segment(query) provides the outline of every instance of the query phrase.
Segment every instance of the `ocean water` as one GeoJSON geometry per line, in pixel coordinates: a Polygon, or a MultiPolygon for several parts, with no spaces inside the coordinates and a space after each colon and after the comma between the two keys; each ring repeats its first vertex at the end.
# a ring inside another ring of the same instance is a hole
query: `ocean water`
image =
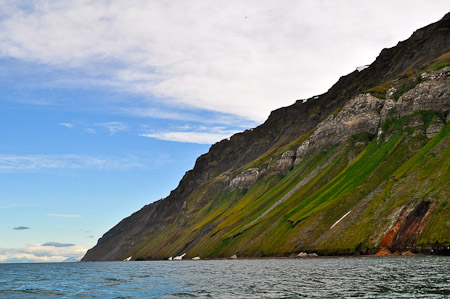
{"type": "Polygon", "coordinates": [[[391,257],[387,258],[338,258],[290,259],[187,261],[119,262],[63,263],[33,264],[0,264],[0,298],[189,298],[450,298],[450,257],[391,257]]]}

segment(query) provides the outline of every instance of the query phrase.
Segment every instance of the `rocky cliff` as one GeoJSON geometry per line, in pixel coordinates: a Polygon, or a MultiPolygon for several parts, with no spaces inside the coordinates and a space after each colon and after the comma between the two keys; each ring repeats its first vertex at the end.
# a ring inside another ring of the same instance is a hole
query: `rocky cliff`
{"type": "Polygon", "coordinates": [[[450,13],[441,20],[417,31],[408,39],[389,49],[384,49],[374,63],[367,68],[344,76],[326,93],[272,112],[267,121],[259,127],[235,135],[212,146],[208,153],[199,157],[193,169],[187,172],[176,189],[166,198],[146,206],[118,224],[104,235],[93,249],[89,250],[83,260],[122,260],[130,256],[134,259],[161,259],[187,252],[187,256],[220,257],[236,254],[243,256],[285,256],[300,251],[313,251],[323,254],[347,254],[405,250],[443,252],[450,241],[449,181],[450,177],[449,111],[450,101],[450,13]]]}

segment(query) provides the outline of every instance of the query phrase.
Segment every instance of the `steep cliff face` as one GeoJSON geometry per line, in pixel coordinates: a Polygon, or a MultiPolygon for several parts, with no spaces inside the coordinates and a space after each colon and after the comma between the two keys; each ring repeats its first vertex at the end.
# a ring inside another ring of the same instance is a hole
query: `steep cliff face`
{"type": "Polygon", "coordinates": [[[362,71],[356,71],[340,79],[327,93],[272,112],[267,121],[259,127],[235,135],[212,146],[209,152],[199,157],[193,170],[187,172],[176,189],[166,198],[146,206],[121,222],[104,235],[93,249],[89,250],[83,260],[120,260],[132,255],[134,259],[159,259],[182,253],[212,257],[227,256],[236,253],[249,256],[274,255],[288,255],[299,250],[312,250],[326,254],[335,254],[360,252],[371,253],[382,248],[389,250],[427,250],[434,244],[447,244],[450,240],[448,201],[450,188],[440,182],[449,176],[448,153],[449,148],[450,68],[444,66],[450,63],[450,13],[441,20],[417,31],[407,40],[390,49],[384,49],[374,63],[362,71]],[[420,181],[425,189],[404,191],[396,200],[392,195],[414,186],[412,177],[420,181]],[[441,163],[436,178],[427,174],[425,164],[441,163]],[[447,235],[441,236],[429,230],[437,226],[447,235]]]}

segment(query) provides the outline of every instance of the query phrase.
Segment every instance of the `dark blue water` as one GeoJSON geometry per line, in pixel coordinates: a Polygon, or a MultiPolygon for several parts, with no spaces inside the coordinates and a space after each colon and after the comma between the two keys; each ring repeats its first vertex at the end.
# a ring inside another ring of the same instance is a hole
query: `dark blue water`
{"type": "Polygon", "coordinates": [[[81,263],[17,264],[0,264],[0,298],[46,298],[50,297],[67,298],[177,298],[333,298],[450,298],[450,257],[419,257],[399,258],[327,258],[295,260],[291,259],[209,261],[113,262],[81,263]]]}

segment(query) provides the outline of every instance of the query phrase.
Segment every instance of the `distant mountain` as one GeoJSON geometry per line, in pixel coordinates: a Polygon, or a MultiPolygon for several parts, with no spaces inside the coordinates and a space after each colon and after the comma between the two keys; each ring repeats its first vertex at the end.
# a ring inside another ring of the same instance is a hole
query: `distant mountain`
{"type": "Polygon", "coordinates": [[[187,172],[175,190],[167,197],[144,207],[118,224],[104,235],[82,260],[122,260],[132,255],[133,260],[162,259],[187,253],[186,257],[208,258],[237,256],[250,257],[273,256],[293,256],[300,252],[314,252],[320,255],[385,254],[396,252],[417,252],[449,254],[450,238],[450,13],[441,20],[418,30],[408,39],[389,49],[383,49],[374,63],[344,76],[326,93],[272,112],[264,124],[214,144],[207,153],[198,158],[193,169],[187,172]]]}

